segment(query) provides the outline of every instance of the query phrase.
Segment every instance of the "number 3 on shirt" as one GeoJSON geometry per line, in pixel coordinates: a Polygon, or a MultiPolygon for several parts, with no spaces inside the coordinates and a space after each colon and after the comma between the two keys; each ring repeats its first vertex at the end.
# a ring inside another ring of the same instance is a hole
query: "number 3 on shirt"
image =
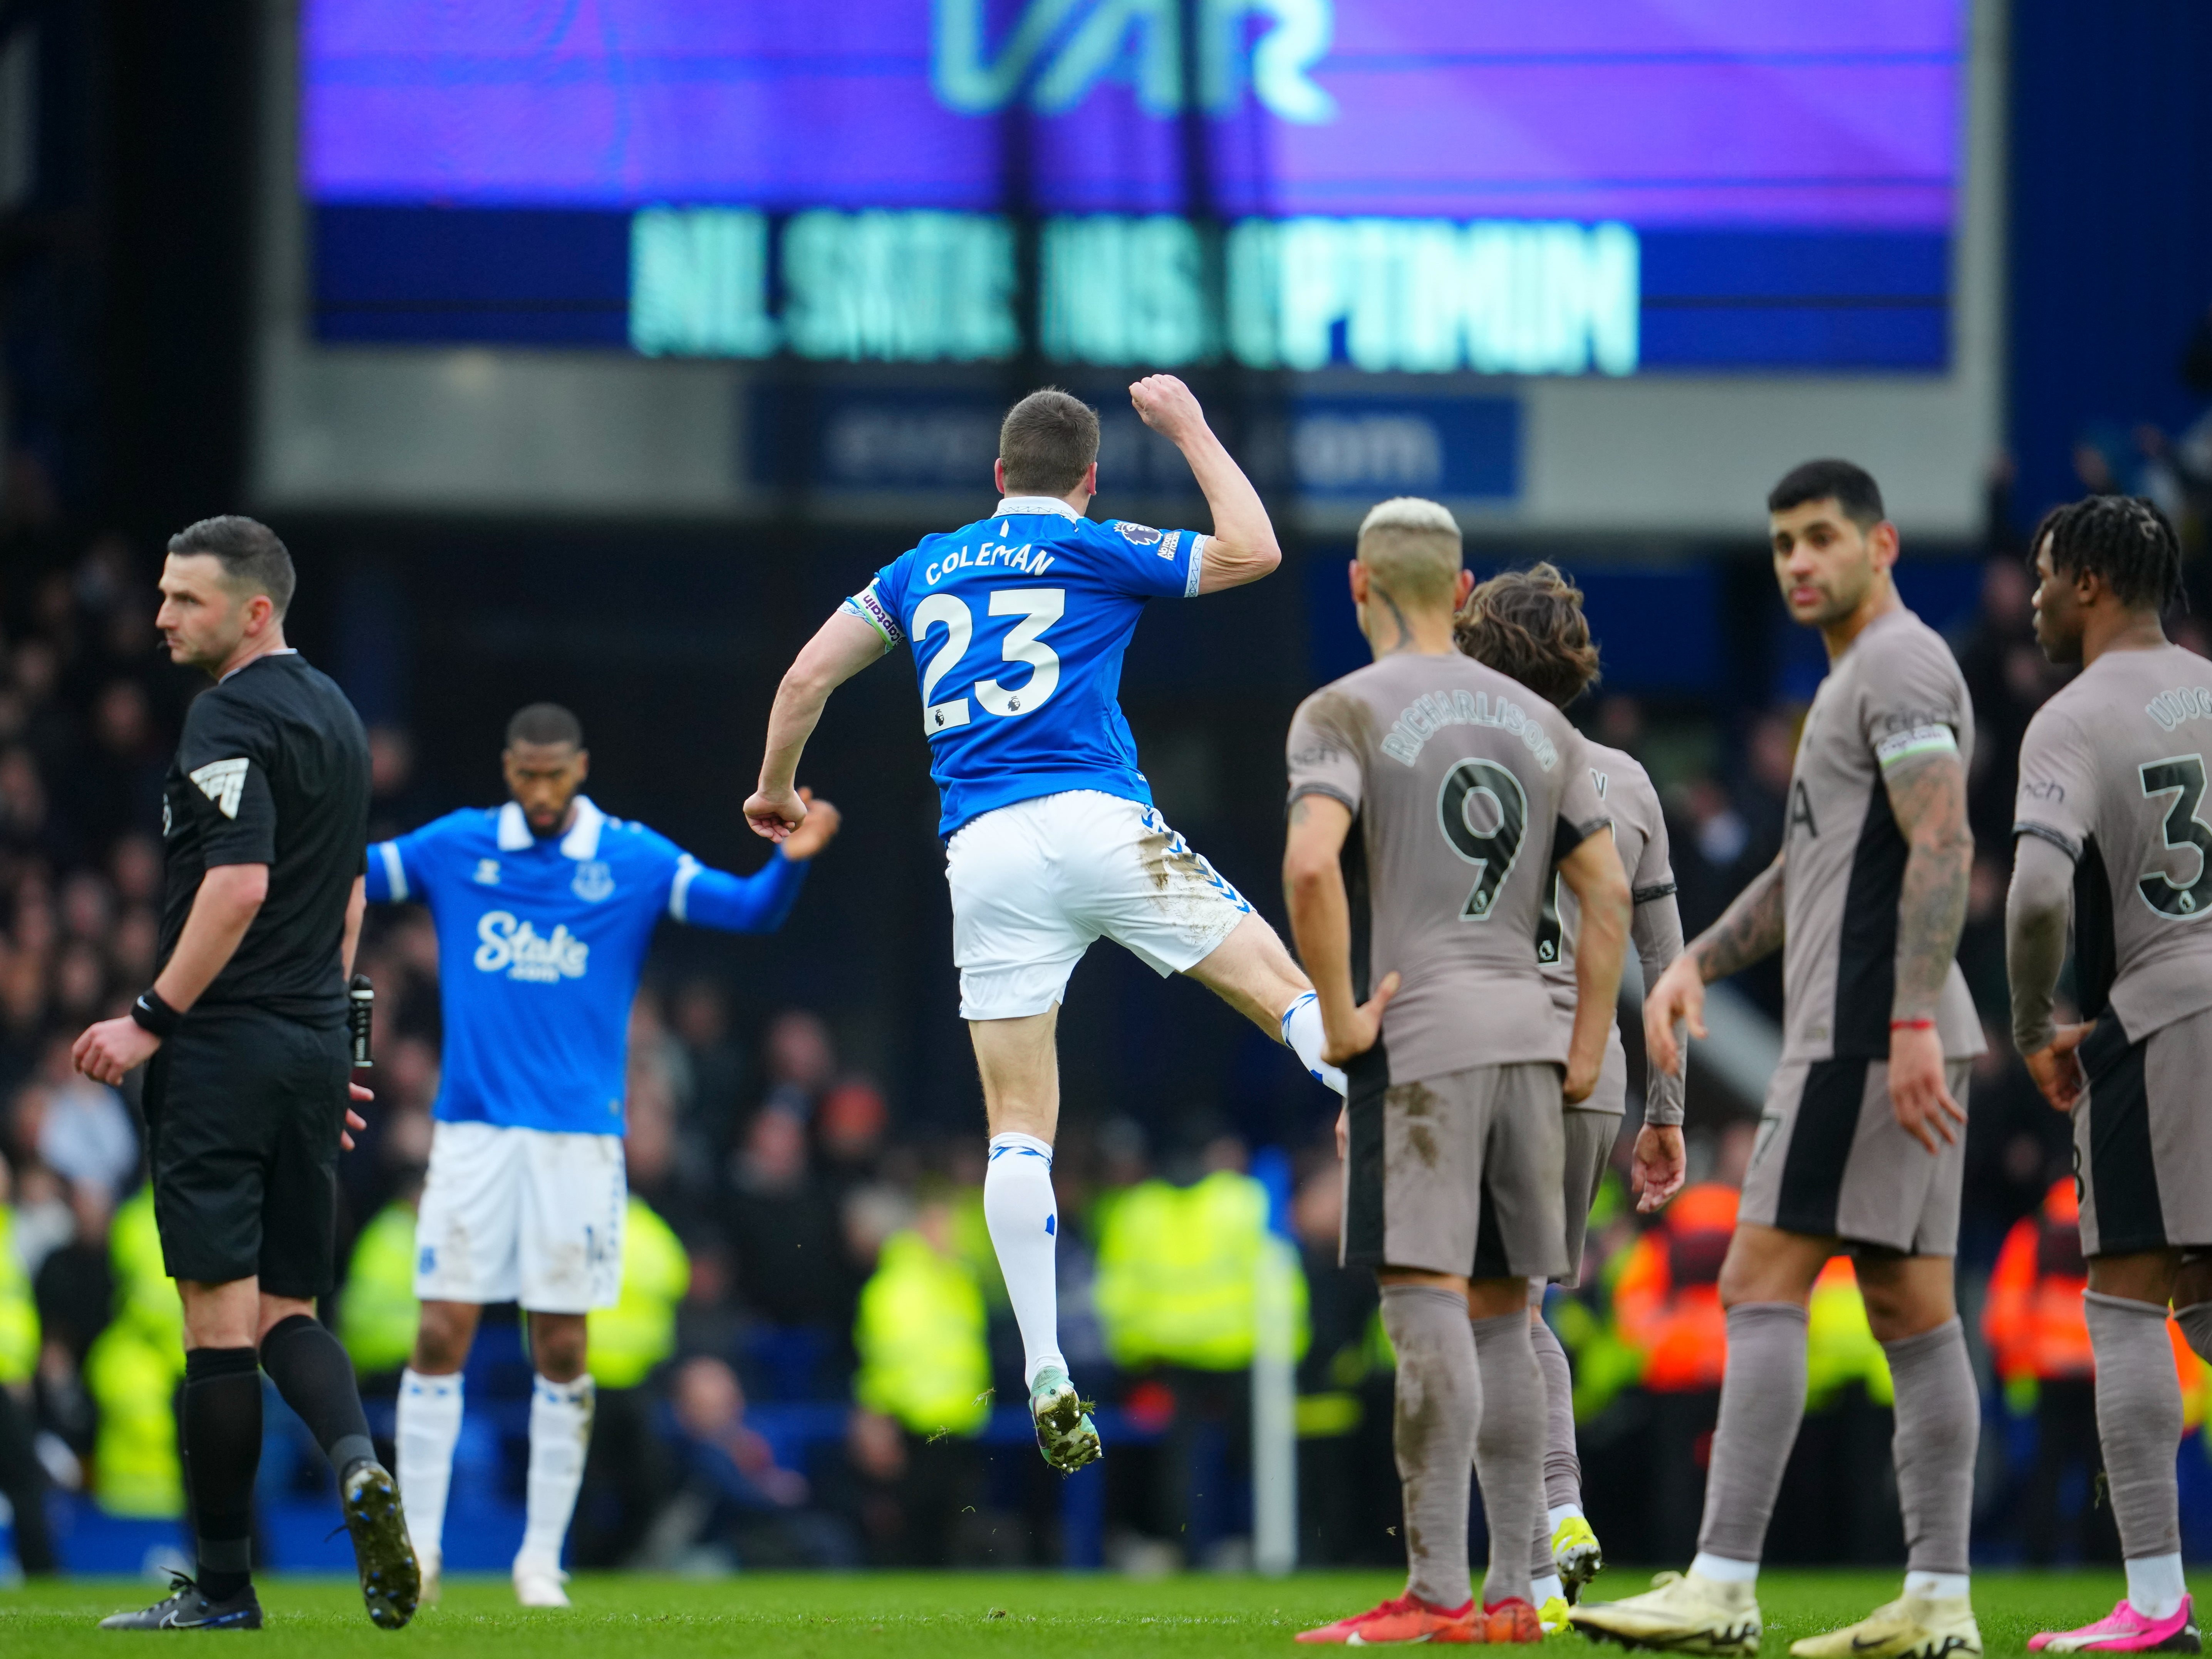
{"type": "MultiPolygon", "coordinates": [[[[1027,683],[1009,691],[994,679],[977,680],[972,688],[975,701],[994,715],[1010,718],[1033,712],[1051,698],[1060,678],[1060,658],[1041,638],[1065,613],[1065,589],[994,589],[989,597],[989,615],[1023,617],[1006,635],[1001,650],[1005,661],[1028,665],[1033,670],[1027,683]]],[[[912,614],[911,631],[918,647],[935,627],[943,626],[947,636],[926,668],[921,684],[926,736],[968,725],[970,720],[970,702],[965,696],[933,703],[934,690],[966,653],[974,635],[973,614],[964,601],[947,592],[926,597],[912,614]]]]}
{"type": "Polygon", "coordinates": [[[2196,848],[2199,861],[2195,879],[2185,885],[2162,869],[2146,870],[2139,878],[2138,888],[2146,903],[2160,915],[2178,920],[2200,919],[2212,910],[2212,828],[2197,815],[2208,781],[2202,755],[2190,754],[2144,763],[2139,769],[2143,795],[2148,799],[2168,792],[2178,792],[2163,822],[2163,840],[2167,849],[2196,848]]]}
{"type": "Polygon", "coordinates": [[[1527,796],[1516,776],[1508,768],[1489,760],[1471,757],[1459,761],[1444,776],[1438,796],[1438,817],[1444,837],[1459,858],[1476,866],[1476,880],[1460,913],[1462,919],[1486,921],[1498,891],[1513,868],[1524,838],[1528,813],[1527,796]]]}

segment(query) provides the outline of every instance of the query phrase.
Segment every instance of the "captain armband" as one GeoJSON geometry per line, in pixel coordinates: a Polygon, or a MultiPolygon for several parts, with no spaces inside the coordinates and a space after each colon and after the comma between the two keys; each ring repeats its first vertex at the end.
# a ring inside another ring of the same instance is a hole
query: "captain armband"
{"type": "Polygon", "coordinates": [[[877,632],[882,641],[882,652],[888,654],[905,637],[896,616],[879,597],[876,583],[872,582],[866,589],[845,600],[840,609],[866,623],[877,632]]]}
{"type": "Polygon", "coordinates": [[[1878,763],[1886,769],[1909,758],[1932,754],[1957,754],[1957,742],[1953,730],[1945,724],[1928,724],[1898,732],[1880,739],[1874,747],[1878,763]]]}

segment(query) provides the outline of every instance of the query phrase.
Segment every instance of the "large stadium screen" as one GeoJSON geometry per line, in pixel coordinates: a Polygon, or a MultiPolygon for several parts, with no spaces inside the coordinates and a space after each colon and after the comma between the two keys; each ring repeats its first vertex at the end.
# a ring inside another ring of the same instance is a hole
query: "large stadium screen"
{"type": "Polygon", "coordinates": [[[1961,0],[1594,0],[1571,5],[1372,0],[307,0],[301,21],[301,184],[311,212],[313,331],[323,340],[591,344],[656,356],[904,362],[990,361],[1033,347],[1054,362],[1167,366],[1228,359],[1256,368],[1618,375],[1658,370],[1944,372],[1950,363],[1950,256],[1958,213],[1965,44],[1961,0]]]}

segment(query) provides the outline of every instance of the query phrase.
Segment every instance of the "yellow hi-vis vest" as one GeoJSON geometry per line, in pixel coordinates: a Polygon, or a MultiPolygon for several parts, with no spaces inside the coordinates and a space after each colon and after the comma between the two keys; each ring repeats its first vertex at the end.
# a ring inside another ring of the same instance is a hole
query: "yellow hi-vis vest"
{"type": "Polygon", "coordinates": [[[395,1201],[380,1211],[357,1236],[339,1306],[338,1334],[358,1372],[370,1374],[394,1370],[409,1362],[417,1332],[421,1308],[413,1291],[416,1217],[413,1208],[395,1201]]]}
{"type": "Polygon", "coordinates": [[[587,1321],[589,1369],[598,1386],[611,1389],[635,1388],[676,1350],[677,1309],[689,1288],[691,1265],[675,1232],[642,1200],[633,1194],[629,1199],[623,1225],[619,1299],[613,1307],[591,1310],[587,1321]]]}
{"type": "Polygon", "coordinates": [[[992,1382],[984,1299],[974,1270],[959,1256],[940,1255],[919,1231],[905,1231],[887,1238],[859,1300],[854,1334],[860,1363],[854,1386],[855,1397],[863,1407],[890,1416],[916,1433],[969,1436],[980,1432],[988,1417],[992,1382]]]}
{"type": "Polygon", "coordinates": [[[173,1281],[166,1275],[149,1183],[118,1210],[111,1226],[111,1266],[116,1285],[114,1318],[87,1352],[83,1378],[99,1413],[94,1459],[94,1492],[101,1510],[113,1515],[148,1518],[173,1518],[184,1510],[173,1396],[184,1371],[182,1306],[173,1281]]]}
{"type": "Polygon", "coordinates": [[[1893,1402],[1893,1386],[1884,1352],[1873,1334],[1850,1259],[1840,1255],[1831,1258],[1815,1281],[1808,1304],[1807,1412],[1816,1413],[1827,1408],[1852,1382],[1861,1382],[1869,1403],[1887,1407],[1893,1402]]]}
{"type": "MultiPolygon", "coordinates": [[[[1264,1259],[1289,1248],[1268,1232],[1267,1191],[1256,1179],[1220,1170],[1185,1188],[1152,1180],[1128,1188],[1102,1216],[1093,1297],[1109,1354],[1124,1370],[1162,1364],[1211,1370],[1237,1370],[1251,1365],[1255,1348],[1258,1279],[1264,1259]]],[[[1308,1292],[1303,1274],[1292,1267],[1288,1286],[1293,1358],[1302,1358],[1309,1343],[1308,1292]]]]}
{"type": "Polygon", "coordinates": [[[0,1384],[23,1383],[34,1375],[40,1343],[40,1327],[32,1287],[17,1254],[14,1237],[14,1212],[10,1206],[0,1205],[0,1384]]]}

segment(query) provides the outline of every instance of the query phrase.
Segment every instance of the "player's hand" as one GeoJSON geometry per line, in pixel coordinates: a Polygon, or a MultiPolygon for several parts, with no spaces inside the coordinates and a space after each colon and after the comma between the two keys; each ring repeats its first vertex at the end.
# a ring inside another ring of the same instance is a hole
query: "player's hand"
{"type": "Polygon", "coordinates": [[[1649,1214],[1661,1208],[1680,1192],[1686,1180],[1686,1161],[1683,1132],[1679,1126],[1646,1124],[1641,1128],[1633,1149],[1631,1170],[1632,1188],[1638,1197],[1638,1212],[1649,1214]]]}
{"type": "Polygon", "coordinates": [[[1195,397],[1183,382],[1171,374],[1151,374],[1130,386],[1131,401],[1146,424],[1177,444],[1206,428],[1203,412],[1195,397]]]}
{"type": "Polygon", "coordinates": [[[1590,1097],[1601,1079],[1605,1051],[1601,1045],[1590,1055],[1579,1054],[1571,1050],[1562,1084],[1563,1097],[1566,1105],[1578,1104],[1590,1097]]]}
{"type": "Polygon", "coordinates": [[[1336,1152],[1340,1164],[1348,1158],[1348,1102],[1341,1107],[1334,1125],[1334,1135],[1336,1152]]]}
{"type": "Polygon", "coordinates": [[[1966,1120],[1965,1111],[1951,1096],[1947,1086],[1945,1059],[1941,1034],[1933,1026],[1896,1028],[1891,1033],[1888,1083],[1895,1121],[1933,1155],[1939,1153],[1938,1135],[1945,1144],[1955,1144],[1966,1120]]]}
{"type": "Polygon", "coordinates": [[[1686,952],[1670,963],[1648,993],[1643,1009],[1647,1054],[1650,1063],[1666,1074],[1679,1077],[1682,1072],[1682,1054],[1675,1036],[1677,1024],[1686,1024],[1690,1035],[1701,1040],[1708,1036],[1703,1016],[1705,997],[1705,985],[1692,957],[1686,952]]]}
{"type": "Polygon", "coordinates": [[[2077,1050],[2096,1024],[2093,1022],[2057,1026],[2050,1044],[2022,1058],[2036,1085],[2053,1108],[2070,1113],[2086,1085],[2086,1077],[2077,1050]]]}
{"type": "Polygon", "coordinates": [[[818,854],[838,833],[842,816],[834,805],[825,800],[817,800],[811,789],[801,788],[796,793],[805,813],[802,821],[781,842],[782,857],[796,861],[805,861],[818,854]]]}
{"type": "Polygon", "coordinates": [[[807,818],[807,804],[802,794],[788,789],[769,790],[765,788],[756,791],[745,802],[742,811],[755,834],[780,843],[789,838],[807,818]]]}
{"type": "MultiPolygon", "coordinates": [[[[341,1133],[341,1146],[343,1151],[355,1151],[354,1131],[365,1132],[368,1126],[365,1119],[349,1105],[344,1114],[344,1122],[341,1133]]],[[[374,1092],[358,1083],[349,1083],[349,1095],[352,1101],[364,1103],[374,1101],[374,1092]]]]}
{"type": "Polygon", "coordinates": [[[1352,1012],[1349,1028],[1340,1033],[1328,1029],[1326,1018],[1322,1057],[1327,1063],[1341,1066],[1371,1048],[1378,1038],[1384,1010],[1401,988],[1401,977],[1395,969],[1384,976],[1369,1001],[1356,1007],[1352,1012]]]}
{"type": "Polygon", "coordinates": [[[125,1073],[149,1059],[160,1046],[161,1040],[126,1016],[101,1021],[88,1028],[74,1043],[70,1055],[76,1070],[94,1080],[112,1086],[119,1085],[125,1073]]]}

